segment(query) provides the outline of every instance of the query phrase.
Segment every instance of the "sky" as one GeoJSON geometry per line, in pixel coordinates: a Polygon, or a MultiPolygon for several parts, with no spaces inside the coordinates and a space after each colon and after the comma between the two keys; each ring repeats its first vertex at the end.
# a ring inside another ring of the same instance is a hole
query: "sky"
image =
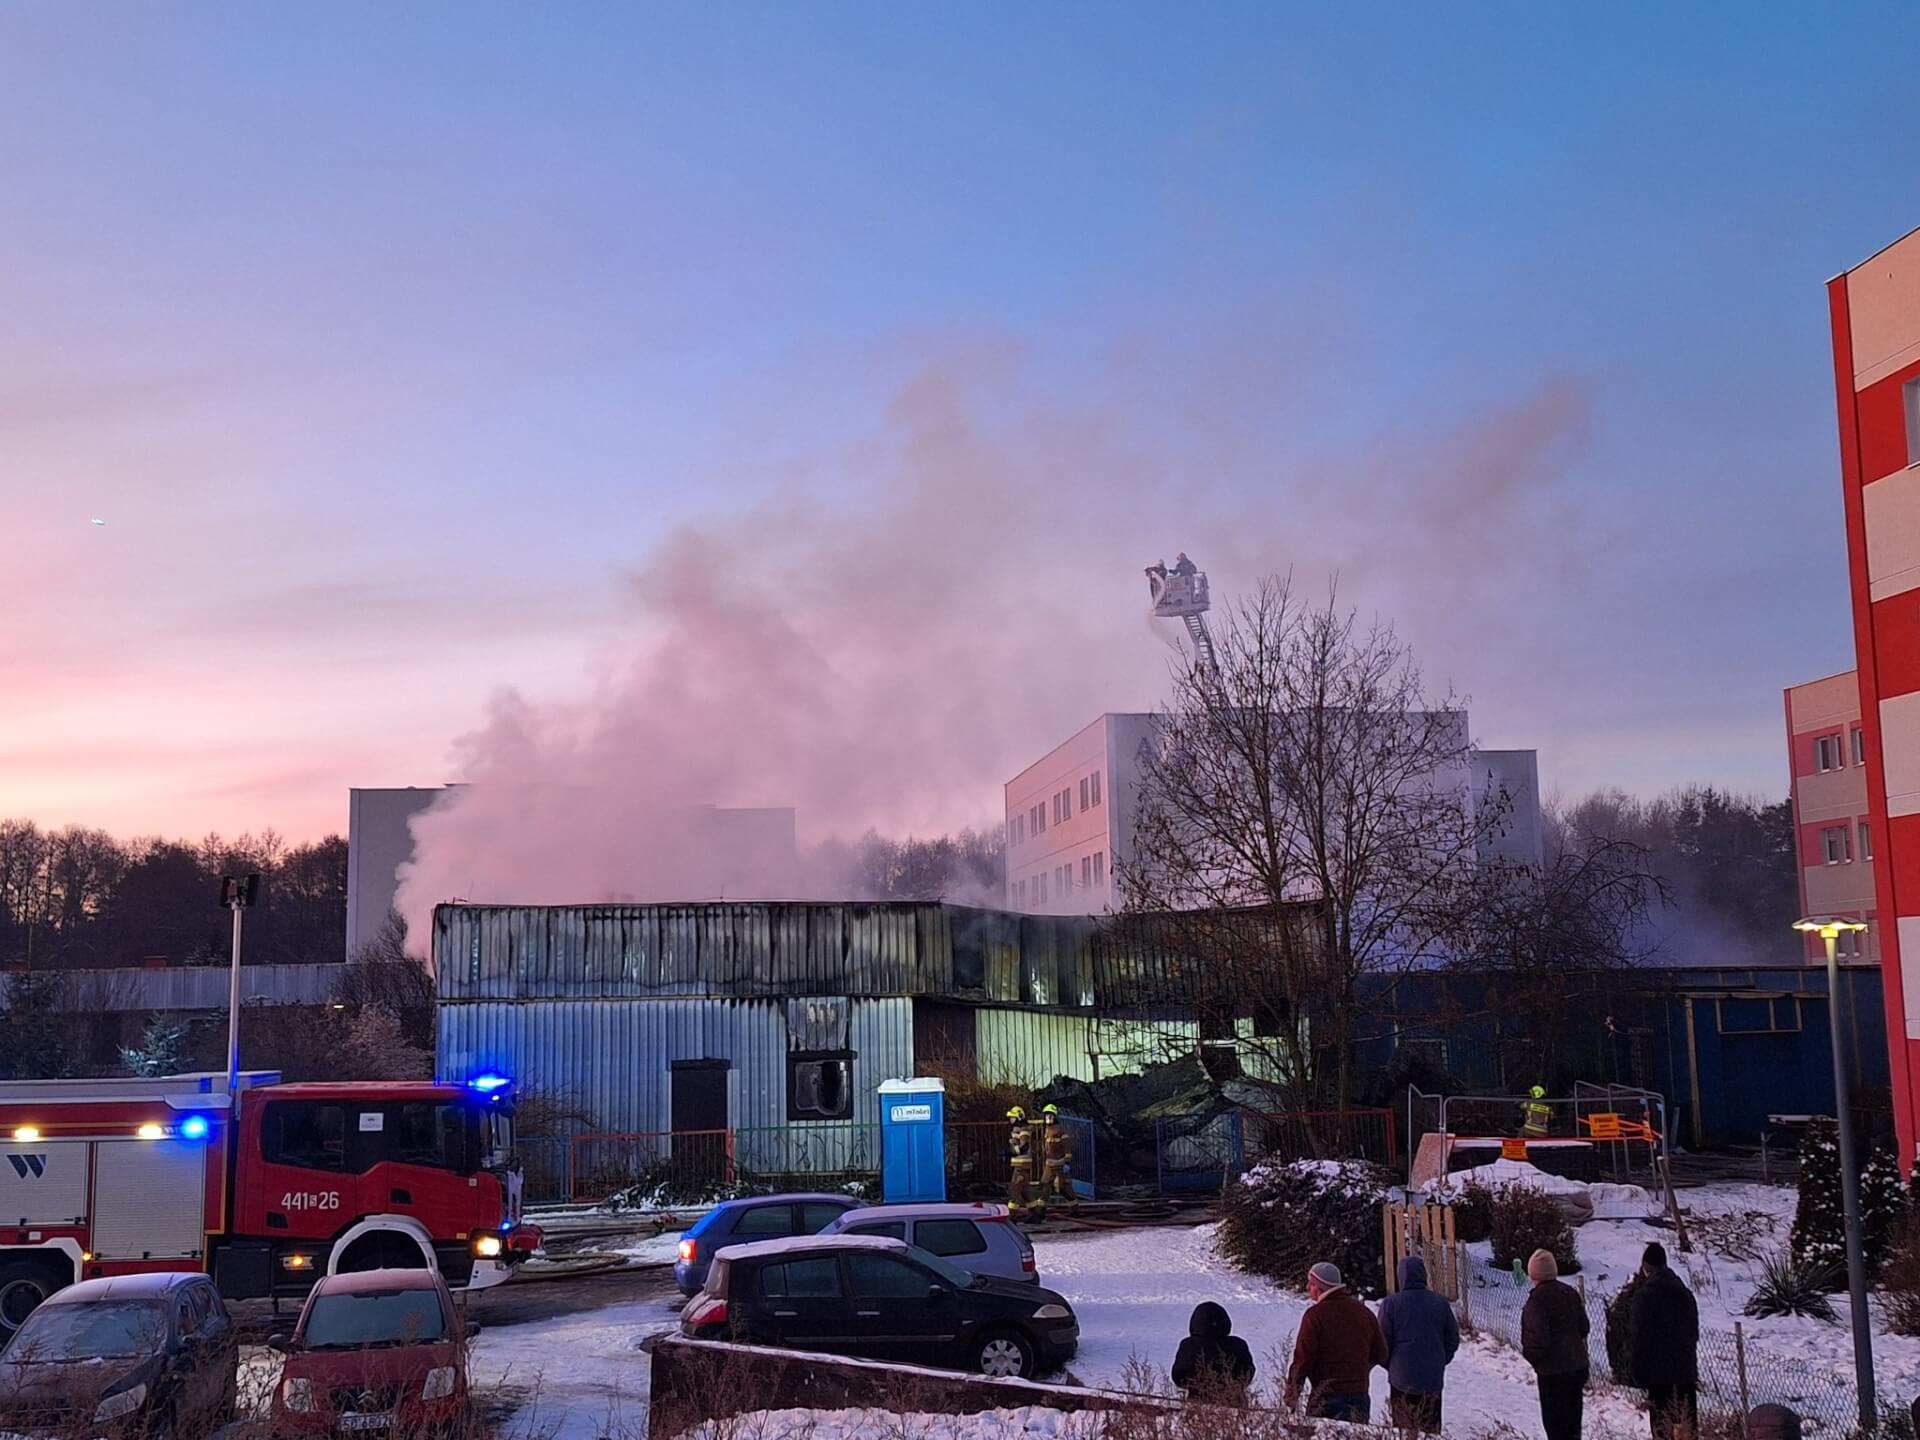
{"type": "Polygon", "coordinates": [[[676,711],[674,764],[718,803],[797,804],[823,828],[933,829],[998,818],[1002,782],[1101,711],[1151,709],[1167,696],[1167,637],[1145,619],[1143,565],[1188,549],[1227,598],[1278,572],[1396,625],[1435,688],[1465,697],[1482,744],[1537,747],[1547,789],[1657,791],[1686,780],[1784,794],[1781,686],[1851,665],[1824,281],[1920,223],[1920,155],[1905,145],[1920,15],[1913,7],[675,4],[201,4],[0,7],[0,815],[182,836],[272,827],[297,840],[344,828],[348,789],[500,774],[503,752],[653,760],[652,696],[676,711]]]}

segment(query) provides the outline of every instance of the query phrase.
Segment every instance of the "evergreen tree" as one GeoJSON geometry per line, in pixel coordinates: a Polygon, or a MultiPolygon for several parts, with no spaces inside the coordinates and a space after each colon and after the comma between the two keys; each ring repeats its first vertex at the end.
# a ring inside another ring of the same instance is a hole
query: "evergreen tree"
{"type": "Polygon", "coordinates": [[[149,1018],[139,1045],[132,1048],[120,1047],[120,1055],[129,1075],[146,1078],[163,1077],[182,1073],[186,1068],[189,1031],[188,1025],[157,1014],[149,1018]]]}
{"type": "MultiPolygon", "coordinates": [[[[1790,1237],[1790,1251],[1797,1263],[1826,1269],[1833,1289],[1846,1285],[1845,1229],[1837,1125],[1831,1117],[1815,1117],[1810,1123],[1801,1145],[1798,1201],[1790,1237]]],[[[1869,1279],[1878,1273],[1898,1223],[1910,1204],[1892,1152],[1883,1145],[1871,1150],[1862,1172],[1860,1193],[1864,1258],[1869,1279]]]]}

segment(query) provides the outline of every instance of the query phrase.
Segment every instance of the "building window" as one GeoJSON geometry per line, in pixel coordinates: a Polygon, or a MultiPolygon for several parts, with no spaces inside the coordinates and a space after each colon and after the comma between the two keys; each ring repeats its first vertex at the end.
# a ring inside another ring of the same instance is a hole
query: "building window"
{"type": "Polygon", "coordinates": [[[1044,871],[1035,876],[1035,905],[1045,905],[1048,901],[1047,877],[1044,871]]]}
{"type": "Polygon", "coordinates": [[[1908,460],[1909,465],[1920,464],[1920,379],[1906,381],[1902,388],[1904,406],[1908,460]]]}
{"type": "Polygon", "coordinates": [[[1843,766],[1840,735],[1836,734],[1817,737],[1814,743],[1814,754],[1817,770],[1823,772],[1839,769],[1843,766]]]}
{"type": "Polygon", "coordinates": [[[1036,804],[1031,811],[1032,825],[1032,832],[1037,835],[1046,829],[1046,807],[1042,804],[1036,804]]]}
{"type": "Polygon", "coordinates": [[[1092,863],[1091,856],[1083,856],[1080,860],[1080,885],[1083,890],[1092,888],[1092,863]]]}
{"type": "Polygon", "coordinates": [[[1088,777],[1082,777],[1079,782],[1079,804],[1082,812],[1090,808],[1089,793],[1089,781],[1088,777]]]}
{"type": "Polygon", "coordinates": [[[1850,860],[1848,826],[1824,827],[1821,832],[1822,855],[1825,864],[1830,865],[1845,863],[1850,860]]]}
{"type": "Polygon", "coordinates": [[[1836,956],[1840,958],[1859,958],[1865,954],[1865,931],[1842,931],[1836,937],[1836,956]]]}
{"type": "Polygon", "coordinates": [[[1860,820],[1857,825],[1858,837],[1858,855],[1861,860],[1868,861],[1873,859],[1869,822],[1865,820],[1860,820]]]}
{"type": "Polygon", "coordinates": [[[1097,770],[1090,775],[1090,784],[1091,806],[1098,807],[1102,802],[1102,774],[1097,770]]]}
{"type": "Polygon", "coordinates": [[[789,1120],[847,1120],[852,1114],[851,1064],[854,1051],[799,1051],[789,1053],[787,1095],[789,1120]]]}
{"type": "Polygon", "coordinates": [[[1095,852],[1092,858],[1092,877],[1095,886],[1104,886],[1105,880],[1105,861],[1104,852],[1095,852]]]}
{"type": "Polygon", "coordinates": [[[1864,747],[1864,732],[1861,726],[1853,726],[1850,732],[1852,763],[1856,766],[1863,766],[1865,762],[1864,747]]]}

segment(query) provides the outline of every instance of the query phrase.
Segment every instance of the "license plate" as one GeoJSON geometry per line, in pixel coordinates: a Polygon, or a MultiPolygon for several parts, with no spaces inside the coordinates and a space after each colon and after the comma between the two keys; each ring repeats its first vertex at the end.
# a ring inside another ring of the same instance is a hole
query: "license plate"
{"type": "Polygon", "coordinates": [[[387,1429],[391,1427],[393,1420],[393,1413],[361,1413],[347,1412],[340,1417],[340,1428],[344,1431],[365,1431],[387,1429]]]}

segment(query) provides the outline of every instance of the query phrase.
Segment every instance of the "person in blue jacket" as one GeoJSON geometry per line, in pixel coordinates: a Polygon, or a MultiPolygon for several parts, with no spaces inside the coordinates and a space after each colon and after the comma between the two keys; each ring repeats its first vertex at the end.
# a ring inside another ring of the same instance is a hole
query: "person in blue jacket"
{"type": "Polygon", "coordinates": [[[1391,1421],[1396,1429],[1434,1435],[1440,1432],[1445,1369],[1459,1348],[1459,1329],[1452,1305],[1429,1288],[1427,1269],[1422,1259],[1412,1255],[1398,1262],[1396,1293],[1383,1300],[1377,1309],[1380,1326],[1387,1347],[1391,1421]]]}

